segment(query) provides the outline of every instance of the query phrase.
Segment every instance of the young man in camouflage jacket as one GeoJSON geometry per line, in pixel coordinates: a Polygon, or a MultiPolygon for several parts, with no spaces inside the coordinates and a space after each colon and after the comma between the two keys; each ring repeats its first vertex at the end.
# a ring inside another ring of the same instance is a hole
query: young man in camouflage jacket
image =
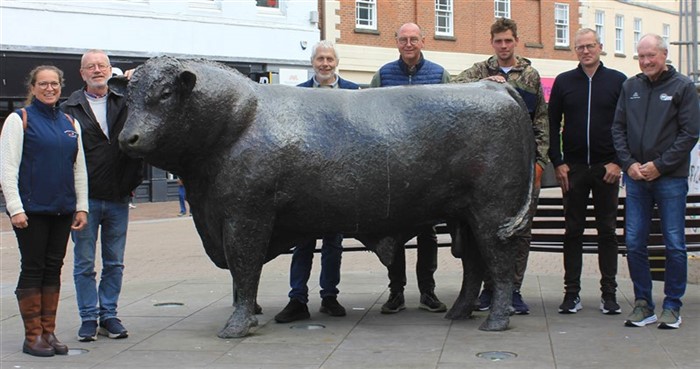
{"type": "MultiPolygon", "coordinates": [[[[453,83],[464,83],[482,80],[488,80],[500,83],[508,83],[516,89],[524,100],[533,123],[533,130],[536,142],[535,189],[533,194],[534,200],[531,207],[529,225],[517,238],[517,253],[514,278],[513,307],[516,314],[529,314],[529,307],[523,300],[520,292],[528,259],[532,220],[536,208],[539,192],[541,175],[548,161],[549,136],[547,108],[538,71],[532,67],[529,60],[515,55],[515,49],[518,43],[517,25],[512,19],[500,18],[491,27],[491,42],[495,55],[482,62],[476,63],[470,68],[465,70],[452,80],[453,83]]],[[[479,297],[479,310],[488,310],[490,306],[493,288],[493,283],[487,271],[484,278],[484,287],[479,297]]]]}

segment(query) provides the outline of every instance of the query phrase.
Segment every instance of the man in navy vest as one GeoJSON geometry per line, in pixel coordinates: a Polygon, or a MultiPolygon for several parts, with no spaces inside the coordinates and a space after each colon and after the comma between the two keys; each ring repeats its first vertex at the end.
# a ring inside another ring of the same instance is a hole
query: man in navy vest
{"type": "MultiPolygon", "coordinates": [[[[295,247],[290,268],[290,282],[291,290],[288,295],[290,300],[286,307],[274,317],[278,323],[284,323],[311,318],[307,305],[308,301],[308,288],[307,283],[310,277],[314,251],[316,244],[316,239],[311,239],[295,247]]],[[[345,308],[337,302],[338,286],[340,280],[340,271],[343,234],[328,234],[323,236],[321,254],[320,295],[322,299],[320,312],[333,316],[346,316],[345,308]]],[[[344,79],[337,75],[336,70],[339,59],[333,43],[324,39],[312,47],[311,60],[315,75],[307,81],[298,85],[299,87],[322,88],[358,89],[358,85],[344,79]]]]}
{"type": "MultiPolygon", "coordinates": [[[[372,79],[369,87],[450,83],[450,74],[441,66],[425,59],[421,51],[424,45],[425,35],[420,27],[413,23],[406,23],[401,26],[396,33],[396,41],[400,56],[398,60],[386,64],[379,69],[372,79]]],[[[435,286],[434,274],[437,268],[437,239],[434,227],[428,227],[419,232],[417,239],[417,256],[416,271],[419,290],[421,294],[419,308],[433,312],[446,312],[446,305],[440,301],[434,292],[435,286]]],[[[388,268],[390,295],[387,301],[381,308],[381,312],[385,314],[397,313],[405,308],[405,302],[403,293],[406,282],[406,271],[405,248],[401,247],[396,250],[393,262],[388,268]]]]}

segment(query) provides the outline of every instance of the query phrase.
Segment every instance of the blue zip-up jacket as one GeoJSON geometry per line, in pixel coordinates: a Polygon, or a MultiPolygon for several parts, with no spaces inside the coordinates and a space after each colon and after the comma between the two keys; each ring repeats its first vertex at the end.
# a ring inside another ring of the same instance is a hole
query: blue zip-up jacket
{"type": "Polygon", "coordinates": [[[378,86],[372,85],[372,87],[378,87],[406,85],[429,84],[437,84],[449,82],[449,74],[446,78],[446,71],[442,66],[427,60],[421,55],[420,62],[416,65],[415,69],[412,73],[401,58],[395,61],[386,64],[379,69],[378,73],[380,82],[378,86]]]}
{"type": "Polygon", "coordinates": [[[611,129],[615,114],[615,109],[622,85],[627,78],[624,74],[616,70],[607,68],[601,62],[594,74],[589,78],[580,65],[575,69],[559,74],[555,79],[550,96],[548,111],[549,117],[549,132],[550,142],[548,155],[555,167],[565,164],[585,164],[589,165],[613,163],[619,164],[613,143],[611,129]],[[562,136],[562,149],[560,149],[560,129],[562,125],[562,116],[564,122],[562,136]]]}
{"type": "MultiPolygon", "coordinates": [[[[336,75],[338,80],[338,88],[343,89],[359,89],[360,87],[359,85],[355,84],[356,83],[344,79],[339,76],[336,75]]],[[[314,87],[314,79],[312,78],[308,80],[307,81],[297,85],[297,87],[301,87],[312,88],[314,87]]]]}
{"type": "Polygon", "coordinates": [[[690,152],[697,143],[700,127],[700,109],[697,93],[694,84],[689,78],[678,73],[673,66],[668,65],[668,71],[663,72],[657,80],[652,82],[643,72],[625,81],[618,102],[612,132],[616,150],[622,164],[622,169],[626,172],[630,166],[636,162],[643,164],[652,160],[660,175],[674,177],[687,177],[689,173],[690,152]]]}
{"type": "MultiPolygon", "coordinates": [[[[78,141],[79,137],[71,122],[58,107],[51,107],[35,99],[25,108],[27,113],[27,126],[24,133],[22,159],[19,168],[18,184],[20,196],[24,209],[28,213],[51,214],[73,214],[76,209],[76,194],[74,182],[74,165],[78,151],[78,141]]],[[[21,117],[23,113],[19,110],[15,112],[21,117]]]]}

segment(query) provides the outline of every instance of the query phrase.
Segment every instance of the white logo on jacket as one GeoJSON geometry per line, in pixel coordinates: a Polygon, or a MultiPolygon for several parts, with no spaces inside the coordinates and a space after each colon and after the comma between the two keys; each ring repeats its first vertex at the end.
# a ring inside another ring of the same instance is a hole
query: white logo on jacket
{"type": "Polygon", "coordinates": [[[662,93],[659,97],[660,100],[663,101],[672,101],[673,97],[666,94],[667,93],[662,93]]]}
{"type": "Polygon", "coordinates": [[[634,92],[632,96],[631,95],[630,100],[639,99],[641,98],[637,92],[634,92]]]}

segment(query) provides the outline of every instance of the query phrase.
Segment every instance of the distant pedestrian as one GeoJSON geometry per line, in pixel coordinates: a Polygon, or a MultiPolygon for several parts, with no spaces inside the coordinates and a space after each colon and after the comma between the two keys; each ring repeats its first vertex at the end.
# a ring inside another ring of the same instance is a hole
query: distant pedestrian
{"type": "Polygon", "coordinates": [[[186,191],[184,185],[184,183],[181,178],[177,178],[178,190],[178,195],[179,201],[180,211],[178,215],[179,216],[181,217],[186,215],[187,213],[186,202],[186,191]]]}

